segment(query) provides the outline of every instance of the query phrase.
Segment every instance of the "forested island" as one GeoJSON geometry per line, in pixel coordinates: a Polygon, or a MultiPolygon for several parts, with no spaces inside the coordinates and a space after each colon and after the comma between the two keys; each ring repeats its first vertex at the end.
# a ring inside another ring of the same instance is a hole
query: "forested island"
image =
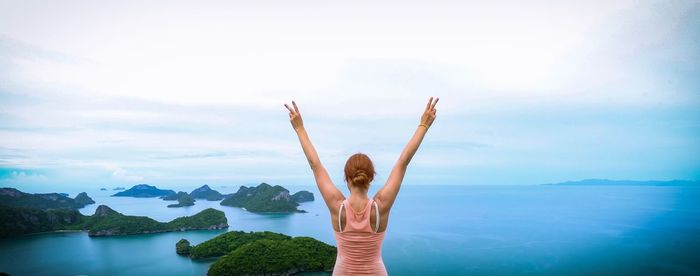
{"type": "Polygon", "coordinates": [[[314,201],[315,199],[313,193],[306,191],[300,191],[292,195],[291,196],[291,200],[296,202],[298,203],[314,201]]]}
{"type": "Polygon", "coordinates": [[[248,211],[253,212],[306,212],[298,209],[299,203],[295,200],[312,201],[314,195],[306,191],[301,191],[293,195],[286,189],[278,185],[272,186],[264,182],[255,187],[251,187],[241,186],[237,192],[233,194],[228,195],[219,205],[244,208],[248,211]],[[310,198],[307,194],[311,194],[310,198]]]}
{"type": "Polygon", "coordinates": [[[197,199],[205,199],[211,201],[216,201],[221,200],[225,197],[221,193],[217,191],[212,189],[207,185],[206,184],[202,186],[201,187],[194,190],[189,194],[192,198],[197,199]]]}
{"type": "Polygon", "coordinates": [[[215,229],[228,228],[227,220],[223,212],[210,208],[204,210],[192,216],[178,218],[166,223],[157,221],[144,216],[128,216],[117,212],[105,205],[100,205],[92,216],[83,215],[77,209],[95,202],[85,193],[80,193],[73,199],[57,193],[37,194],[25,193],[13,188],[0,188],[0,237],[8,237],[25,234],[62,230],[87,230],[89,236],[98,236],[121,235],[190,230],[215,229]]]}
{"type": "Polygon", "coordinates": [[[176,204],[171,204],[166,207],[168,207],[172,208],[173,207],[179,207],[192,206],[195,204],[195,200],[188,194],[184,192],[178,192],[177,194],[171,195],[170,195],[163,197],[163,200],[176,200],[179,202],[176,204]]]}
{"type": "Polygon", "coordinates": [[[6,188],[0,188],[0,205],[23,207],[28,207],[40,209],[56,209],[60,208],[77,209],[82,208],[86,205],[96,203],[84,192],[78,194],[75,199],[69,197],[64,194],[52,193],[31,194],[20,191],[14,188],[4,187],[6,188]]]}
{"type": "Polygon", "coordinates": [[[221,257],[209,267],[208,275],[290,275],[302,272],[332,271],[337,253],[337,248],[309,237],[293,237],[268,231],[262,232],[254,232],[232,231],[221,235],[192,247],[187,239],[181,239],[176,245],[176,254],[185,255],[194,259],[202,258],[221,257]]]}
{"type": "Polygon", "coordinates": [[[105,205],[100,205],[93,216],[86,216],[84,220],[74,226],[68,227],[71,229],[89,230],[88,235],[93,236],[102,236],[125,235],[164,232],[194,230],[211,230],[228,228],[227,220],[223,212],[212,208],[207,208],[192,216],[188,216],[180,217],[166,223],[160,222],[145,216],[128,216],[117,212],[105,205]]]}
{"type": "Polygon", "coordinates": [[[138,184],[127,190],[122,191],[114,194],[111,196],[134,197],[141,197],[145,198],[156,197],[161,197],[176,194],[174,190],[165,190],[159,189],[154,186],[145,184],[138,184]]]}
{"type": "Polygon", "coordinates": [[[228,228],[227,220],[223,212],[210,208],[204,210],[192,216],[179,217],[167,223],[159,222],[145,216],[128,216],[117,212],[105,205],[100,205],[92,216],[86,216],[74,209],[53,209],[43,210],[34,208],[0,205],[0,237],[4,238],[18,235],[61,230],[87,230],[89,236],[105,236],[139,234],[176,231],[197,230],[208,230],[228,228]]]}
{"type": "Polygon", "coordinates": [[[207,185],[204,185],[188,193],[181,191],[175,194],[168,194],[160,197],[164,200],[176,200],[179,202],[176,204],[171,204],[166,207],[177,207],[194,206],[196,199],[205,199],[211,201],[215,201],[222,200],[225,196],[217,191],[212,189],[207,185]]]}

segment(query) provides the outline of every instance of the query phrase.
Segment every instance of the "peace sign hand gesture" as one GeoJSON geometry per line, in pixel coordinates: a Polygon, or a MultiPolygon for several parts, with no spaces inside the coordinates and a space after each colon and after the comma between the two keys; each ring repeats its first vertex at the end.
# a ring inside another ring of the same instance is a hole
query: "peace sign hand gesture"
{"type": "Polygon", "coordinates": [[[292,101],[292,106],[293,104],[294,109],[291,108],[286,104],[283,105],[289,110],[290,123],[291,123],[294,130],[297,131],[303,128],[303,121],[300,114],[299,110],[295,102],[296,101],[292,101]]]}
{"type": "Polygon", "coordinates": [[[435,106],[439,100],[439,98],[435,98],[435,100],[433,103],[433,97],[430,97],[429,101],[423,114],[421,118],[421,122],[420,125],[425,125],[427,129],[431,126],[436,117],[436,111],[435,106]]]}

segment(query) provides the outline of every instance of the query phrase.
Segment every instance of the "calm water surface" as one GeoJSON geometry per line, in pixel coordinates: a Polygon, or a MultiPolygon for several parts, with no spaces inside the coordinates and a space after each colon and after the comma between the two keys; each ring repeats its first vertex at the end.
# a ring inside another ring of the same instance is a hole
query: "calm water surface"
{"type": "MultiPolygon", "coordinates": [[[[700,274],[700,187],[584,186],[415,186],[405,185],[392,211],[383,251],[384,261],[390,274],[400,275],[475,274],[639,274],[700,274]]],[[[184,237],[195,245],[227,231],[217,230],[91,238],[84,232],[38,234],[0,240],[0,270],[15,275],[204,275],[212,261],[194,261],[175,254],[175,242],[184,237]]],[[[191,215],[211,206],[225,212],[232,230],[257,231],[269,230],[295,236],[309,236],[335,245],[328,212],[315,187],[290,186],[290,191],[306,190],[313,191],[318,200],[300,206],[309,213],[268,215],[253,214],[237,208],[220,206],[219,202],[197,201],[195,206],[183,208],[167,208],[168,202],[159,199],[108,197],[116,191],[84,190],[66,191],[72,196],[81,191],[86,191],[97,203],[79,210],[84,214],[91,215],[99,204],[105,204],[124,214],[148,216],[160,221],[168,221],[180,216],[191,215]]],[[[234,192],[238,187],[211,187],[224,193],[234,192]]],[[[187,187],[179,190],[190,191],[197,187],[187,187]]]]}

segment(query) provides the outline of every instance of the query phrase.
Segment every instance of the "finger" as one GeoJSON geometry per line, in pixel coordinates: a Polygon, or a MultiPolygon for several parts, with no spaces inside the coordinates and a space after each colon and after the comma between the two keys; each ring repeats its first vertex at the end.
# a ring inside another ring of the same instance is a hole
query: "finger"
{"type": "Polygon", "coordinates": [[[286,104],[283,105],[292,113],[294,113],[294,111],[286,104]]]}
{"type": "Polygon", "coordinates": [[[430,109],[433,97],[430,97],[429,101],[426,107],[426,110],[429,110],[430,109]]]}
{"type": "Polygon", "coordinates": [[[298,112],[299,114],[299,110],[295,102],[296,101],[292,101],[294,108],[297,114],[298,112]]]}
{"type": "Polygon", "coordinates": [[[440,98],[436,98],[436,99],[433,104],[432,103],[431,109],[434,109],[435,105],[438,103],[439,99],[440,98]]]}

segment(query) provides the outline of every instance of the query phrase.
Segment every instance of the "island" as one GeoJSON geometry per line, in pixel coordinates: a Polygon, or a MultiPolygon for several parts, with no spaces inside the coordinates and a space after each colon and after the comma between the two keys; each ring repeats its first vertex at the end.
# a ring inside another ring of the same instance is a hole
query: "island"
{"type": "Polygon", "coordinates": [[[176,243],[176,254],[183,255],[189,255],[191,246],[188,240],[187,240],[183,238],[184,239],[182,239],[176,243]]]}
{"type": "Polygon", "coordinates": [[[81,205],[80,209],[81,208],[87,205],[96,203],[93,199],[88,196],[86,192],[80,192],[75,198],[76,205],[81,205]]]}
{"type": "Polygon", "coordinates": [[[199,199],[205,199],[211,201],[216,201],[221,200],[225,197],[222,194],[217,191],[212,189],[207,185],[206,184],[202,186],[201,187],[194,190],[189,194],[192,198],[199,199]]]}
{"type": "Polygon", "coordinates": [[[117,187],[113,188],[113,190],[126,190],[126,188],[122,187],[117,187]]]}
{"type": "Polygon", "coordinates": [[[292,195],[291,196],[291,200],[292,200],[298,203],[314,201],[315,199],[313,193],[306,191],[300,191],[292,195]]]}
{"type": "Polygon", "coordinates": [[[255,187],[251,187],[241,186],[237,192],[226,196],[226,198],[219,204],[224,206],[239,207],[251,212],[259,212],[263,213],[268,212],[281,212],[285,213],[296,212],[306,212],[298,209],[299,203],[294,201],[288,190],[278,185],[272,186],[264,182],[255,187]]]}
{"type": "Polygon", "coordinates": [[[0,205],[0,238],[4,238],[24,234],[62,230],[79,230],[88,231],[88,236],[92,237],[122,235],[194,230],[211,230],[228,228],[227,220],[223,212],[212,208],[205,209],[192,216],[180,217],[166,223],[154,220],[145,216],[128,216],[117,212],[105,205],[100,205],[92,216],[86,216],[73,209],[53,209],[43,210],[34,208],[0,205]]]}
{"type": "Polygon", "coordinates": [[[171,204],[166,207],[178,207],[193,206],[195,201],[190,195],[185,192],[181,191],[174,195],[170,195],[163,197],[163,200],[176,200],[179,202],[176,204],[171,204]]]}
{"type": "MultiPolygon", "coordinates": [[[[291,238],[283,234],[266,231],[257,232],[231,231],[217,236],[209,240],[203,242],[195,246],[191,246],[185,250],[188,252],[187,256],[193,259],[209,258],[222,256],[239,247],[250,242],[263,239],[274,240],[283,240],[291,238]]],[[[185,238],[185,242],[189,243],[185,238]]]]}
{"type": "Polygon", "coordinates": [[[696,186],[700,186],[700,181],[677,180],[663,181],[650,180],[646,181],[624,180],[595,179],[583,179],[585,180],[574,181],[570,181],[557,183],[543,184],[544,185],[551,185],[574,186],[696,186]]]}
{"type": "Polygon", "coordinates": [[[100,188],[100,191],[107,191],[107,189],[103,187],[104,188],[100,188]]]}
{"type": "Polygon", "coordinates": [[[117,193],[111,196],[120,197],[136,197],[140,198],[161,197],[171,195],[176,193],[172,190],[163,190],[151,185],[143,184],[138,184],[127,190],[122,191],[117,193]]]}
{"type": "Polygon", "coordinates": [[[223,212],[212,208],[207,208],[192,216],[179,217],[167,223],[159,222],[145,216],[128,216],[117,212],[105,205],[100,205],[97,209],[94,215],[90,216],[80,224],[70,228],[77,229],[88,229],[88,236],[102,236],[125,235],[192,230],[211,230],[228,228],[227,220],[223,212]]]}
{"type": "Polygon", "coordinates": [[[44,210],[49,209],[76,209],[81,208],[88,204],[95,203],[85,192],[81,193],[74,199],[64,195],[65,194],[53,193],[33,194],[22,192],[14,188],[5,187],[0,189],[0,205],[35,208],[44,210]]]}
{"type": "Polygon", "coordinates": [[[221,235],[192,247],[187,239],[182,239],[176,243],[176,254],[185,255],[193,259],[215,257],[220,257],[209,268],[207,275],[290,275],[302,272],[328,272],[332,271],[337,255],[337,248],[309,237],[292,237],[277,233],[267,231],[263,232],[254,232],[232,231],[221,235]]]}
{"type": "Polygon", "coordinates": [[[77,225],[84,220],[84,216],[77,210],[68,208],[52,209],[48,209],[44,210],[36,208],[18,206],[0,205],[0,238],[4,238],[33,233],[46,232],[58,230],[63,230],[73,225],[77,225]]]}

